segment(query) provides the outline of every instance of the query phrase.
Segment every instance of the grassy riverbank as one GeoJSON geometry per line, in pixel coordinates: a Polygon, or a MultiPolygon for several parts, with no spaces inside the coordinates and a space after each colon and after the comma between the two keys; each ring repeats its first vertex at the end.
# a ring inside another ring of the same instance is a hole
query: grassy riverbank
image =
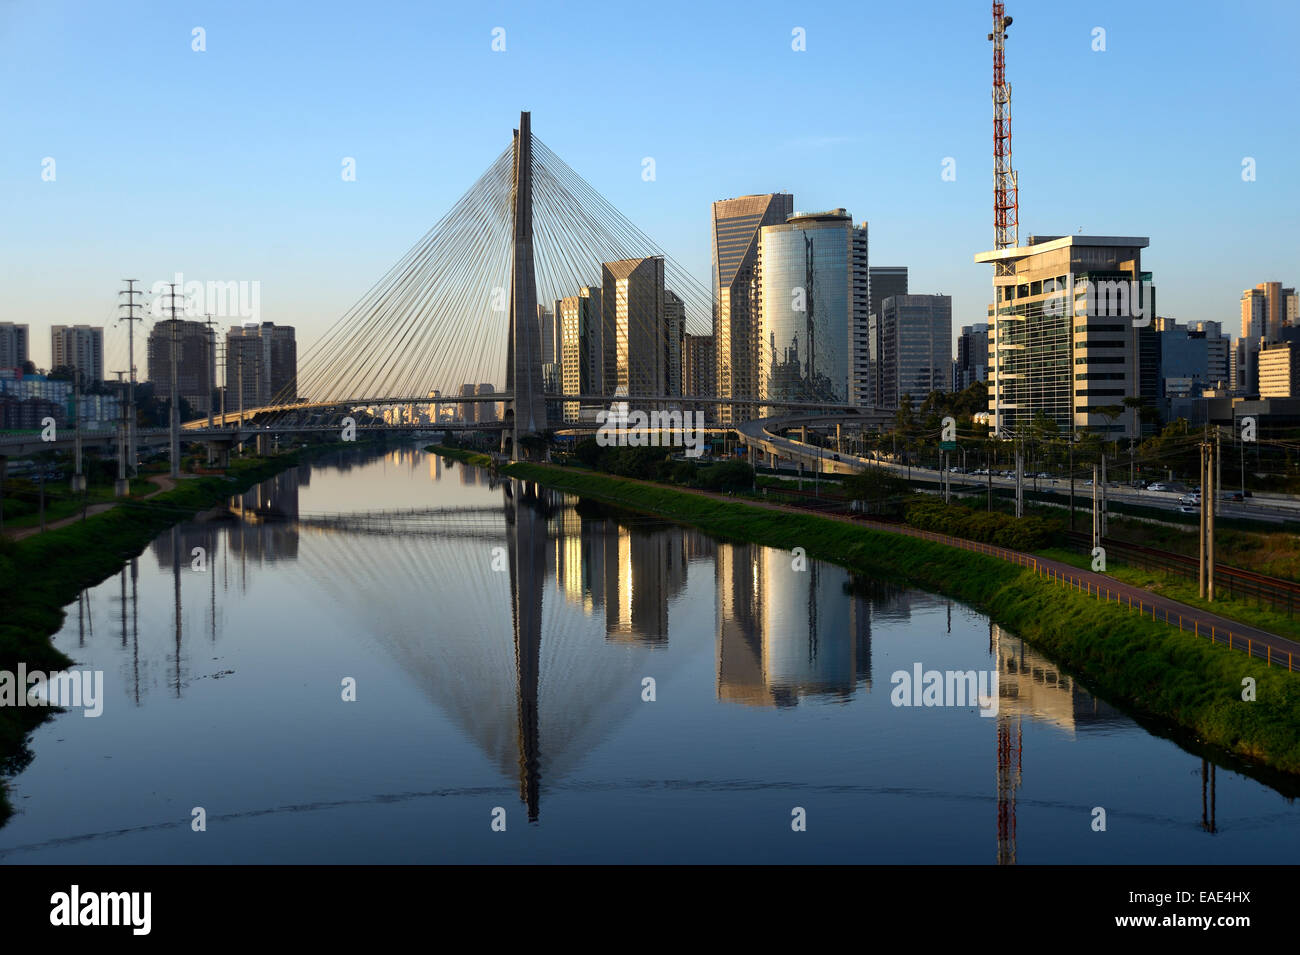
{"type": "MultiPolygon", "coordinates": [[[[145,500],[122,498],[116,507],[78,522],[18,541],[0,539],[0,649],[0,670],[15,673],[20,662],[30,671],[58,671],[73,663],[49,641],[63,624],[64,610],[84,588],[92,587],[119,570],[125,560],[137,555],[162,531],[199,513],[225,504],[229,498],[321,452],[355,445],[316,445],[270,457],[255,457],[233,461],[225,476],[184,477],[175,488],[145,500]]],[[[19,771],[30,758],[24,744],[27,735],[54,712],[43,707],[0,706],[0,825],[13,811],[3,789],[3,778],[19,771]]]]}
{"type": "Polygon", "coordinates": [[[1023,569],[990,557],[810,514],[767,511],[741,501],[723,500],[603,475],[534,464],[510,464],[504,473],[596,500],[690,524],[716,536],[787,549],[803,547],[809,556],[833,562],[857,573],[909,582],[977,607],[1072,671],[1091,689],[1137,714],[1194,734],[1201,742],[1287,774],[1300,774],[1300,676],[1266,667],[1259,661],[1052,584],[1023,569]],[[1256,701],[1242,702],[1242,679],[1256,680],[1256,701]]]}

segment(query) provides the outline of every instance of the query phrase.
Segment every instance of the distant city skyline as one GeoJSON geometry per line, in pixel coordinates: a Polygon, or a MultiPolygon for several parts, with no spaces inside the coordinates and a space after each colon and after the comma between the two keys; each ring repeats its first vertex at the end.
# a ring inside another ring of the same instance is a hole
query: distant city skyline
{"type": "MultiPolygon", "coordinates": [[[[921,22],[913,12],[832,4],[817,11],[746,7],[746,14],[667,3],[653,19],[581,3],[567,10],[437,11],[406,3],[362,23],[332,2],[302,12],[243,3],[182,15],[160,3],[139,6],[147,15],[122,18],[118,10],[41,5],[8,6],[0,17],[0,45],[10,66],[9,147],[0,160],[9,213],[0,246],[12,279],[0,320],[31,324],[31,360],[48,367],[50,325],[104,325],[104,375],[125,367],[126,325],[115,323],[121,278],[137,277],[145,289],[180,272],[199,281],[258,282],[262,299],[258,319],[296,327],[306,349],[442,215],[502,148],[519,109],[532,109],[536,131],[617,207],[708,287],[711,203],[734,196],[783,191],[795,194],[795,212],[845,207],[871,226],[871,261],[908,266],[914,292],[953,296],[953,329],[981,320],[991,297],[988,271],[972,254],[992,247],[991,54],[985,5],[953,2],[921,22]],[[749,106],[762,114],[740,128],[718,122],[715,92],[758,77],[749,106]],[[574,22],[600,26],[577,74],[545,68],[572,42],[574,22]],[[493,30],[505,28],[505,51],[492,52],[493,30]],[[792,50],[793,29],[805,32],[806,50],[792,50]],[[940,177],[947,158],[955,160],[956,181],[940,177]],[[341,176],[347,159],[355,160],[355,182],[341,176]],[[192,50],[199,27],[206,50],[192,50]]],[[[1211,32],[1184,5],[1100,3],[1082,11],[1014,2],[1007,50],[1022,243],[1032,234],[1147,235],[1163,313],[1184,322],[1219,321],[1236,337],[1242,291],[1264,281],[1296,286],[1300,151],[1291,125],[1277,122],[1300,90],[1286,57],[1300,14],[1287,3],[1263,3],[1238,10],[1211,32]],[[1098,86],[1132,91],[1133,110],[1088,97],[1096,135],[1080,134],[1078,111],[1060,107],[1098,86]],[[1187,70],[1187,62],[1252,62],[1250,71],[1187,70]],[[1096,26],[1106,29],[1106,50],[1093,51],[1096,26]],[[1254,161],[1256,181],[1242,181],[1245,159],[1254,161]]]]}

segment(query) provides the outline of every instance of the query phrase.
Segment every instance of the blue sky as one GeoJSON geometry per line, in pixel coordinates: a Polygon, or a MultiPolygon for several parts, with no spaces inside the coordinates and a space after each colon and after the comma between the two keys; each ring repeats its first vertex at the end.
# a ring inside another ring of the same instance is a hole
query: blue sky
{"type": "MultiPolygon", "coordinates": [[[[791,191],[799,211],[842,206],[870,224],[872,264],[909,266],[912,291],[952,294],[955,326],[982,320],[991,275],[971,257],[992,246],[991,6],[983,1],[921,3],[443,4],[375,2],[70,3],[0,1],[0,66],[4,80],[0,239],[6,293],[0,319],[31,322],[37,364],[47,363],[49,323],[109,324],[107,368],[123,367],[125,333],[111,326],[121,277],[259,281],[263,319],[299,326],[300,349],[337,318],[435,222],[506,145],[520,109],[532,110],[534,132],[636,224],[708,284],[710,201],[753,192],[791,191]],[[339,176],[344,156],[356,157],[356,182],[339,176]],[[506,52],[492,52],[492,29],[506,29],[506,52]],[[956,182],[940,179],[943,158],[956,159],[956,182]],[[192,28],[206,30],[206,52],[191,50],[192,28]],[[55,159],[56,181],[41,181],[43,158],[55,159]],[[805,29],[807,50],[791,50],[793,28],[805,29]],[[640,176],[645,156],[656,161],[655,182],[640,176]]],[[[1162,313],[1184,320],[1219,319],[1237,334],[1240,290],[1266,279],[1300,285],[1300,153],[1295,115],[1300,86],[1295,48],[1300,6],[1293,3],[1094,2],[1086,5],[1012,0],[1007,72],[1013,89],[1013,147],[1021,194],[1021,235],[1068,233],[1150,236],[1144,263],[1154,274],[1162,313]],[[1242,157],[1255,158],[1257,181],[1242,182],[1242,157]],[[1106,51],[1092,50],[1094,26],[1106,29],[1106,51]]]]}

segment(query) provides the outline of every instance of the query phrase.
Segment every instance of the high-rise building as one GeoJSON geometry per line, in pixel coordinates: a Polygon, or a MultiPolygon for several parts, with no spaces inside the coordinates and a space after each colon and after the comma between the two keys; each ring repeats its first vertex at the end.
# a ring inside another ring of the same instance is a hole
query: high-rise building
{"type": "Polygon", "coordinates": [[[29,360],[29,325],[9,322],[0,322],[0,369],[21,368],[23,364],[29,360]]]}
{"type": "MultiPolygon", "coordinates": [[[[458,402],[457,407],[457,417],[461,423],[468,424],[476,423],[477,419],[478,403],[474,402],[458,402]]],[[[476,393],[476,386],[470,383],[460,385],[459,394],[463,397],[473,397],[476,393]]]]}
{"type": "Polygon", "coordinates": [[[177,365],[177,381],[180,397],[189,403],[194,411],[206,411],[208,396],[216,389],[215,354],[209,326],[203,322],[167,319],[155,322],[149,333],[147,345],[147,380],[153,385],[155,396],[166,401],[171,399],[171,368],[173,340],[177,365]]]}
{"type": "Polygon", "coordinates": [[[296,344],[294,327],[263,323],[231,327],[227,334],[226,349],[226,386],[230,395],[232,388],[237,408],[242,392],[244,409],[292,401],[296,398],[296,344]]]}
{"type": "Polygon", "coordinates": [[[1230,388],[1232,384],[1229,364],[1229,356],[1232,350],[1230,335],[1223,333],[1221,321],[1197,321],[1188,324],[1191,331],[1201,333],[1205,336],[1207,352],[1207,365],[1208,379],[1211,386],[1221,383],[1230,388]]]}
{"type": "Polygon", "coordinates": [[[665,290],[664,298],[665,350],[665,368],[666,386],[662,394],[675,397],[683,395],[683,354],[686,318],[685,305],[683,299],[671,290],[665,290]]]}
{"type": "Polygon", "coordinates": [[[868,403],[881,408],[880,365],[883,342],[880,315],[880,305],[887,298],[908,294],[908,267],[878,266],[869,268],[869,294],[867,324],[868,372],[868,403]]]}
{"type": "Polygon", "coordinates": [[[684,342],[684,371],[683,396],[716,396],[716,359],[713,335],[695,335],[687,333],[684,342]]]}
{"type": "MultiPolygon", "coordinates": [[[[477,423],[492,423],[498,420],[497,408],[498,402],[480,401],[477,407],[477,423]]],[[[489,396],[495,394],[495,389],[492,383],[479,383],[474,391],[477,396],[489,396]]]]}
{"type": "Polygon", "coordinates": [[[871,384],[870,311],[870,281],[868,223],[864,221],[852,233],[852,352],[850,358],[850,370],[851,382],[849,402],[858,407],[874,407],[874,391],[871,384]]]}
{"type": "Polygon", "coordinates": [[[1300,342],[1292,341],[1285,341],[1268,345],[1258,353],[1258,362],[1259,396],[1264,399],[1273,398],[1300,398],[1300,342]]]}
{"type": "Polygon", "coordinates": [[[538,302],[538,323],[540,338],[540,355],[542,364],[558,362],[556,317],[558,306],[557,302],[554,308],[548,309],[542,304],[538,302]]]}
{"type": "Polygon", "coordinates": [[[666,347],[664,261],[663,256],[656,256],[602,263],[602,295],[604,370],[604,393],[613,394],[619,390],[627,396],[663,394],[666,383],[666,347]]]}
{"type": "Polygon", "coordinates": [[[758,251],[759,233],[763,226],[784,223],[793,212],[792,194],[778,193],[746,196],[712,203],[712,277],[717,397],[744,401],[754,400],[755,404],[723,405],[719,407],[720,421],[730,424],[754,417],[757,413],[759,344],[753,272],[758,251]]]}
{"type": "Polygon", "coordinates": [[[985,322],[962,327],[957,343],[953,388],[957,391],[963,390],[978,381],[987,381],[988,343],[988,328],[985,322]]]}
{"type": "Polygon", "coordinates": [[[1258,336],[1239,337],[1234,348],[1235,368],[1233,388],[1236,395],[1240,397],[1259,396],[1259,372],[1258,361],[1263,343],[1258,336]]]}
{"type": "Polygon", "coordinates": [[[53,325],[51,329],[51,370],[63,367],[74,369],[79,372],[84,384],[101,382],[103,378],[103,327],[92,327],[88,325],[53,325]]]}
{"type": "Polygon", "coordinates": [[[989,410],[994,433],[1007,438],[1029,427],[1040,413],[1065,433],[1085,429],[1112,437],[1139,437],[1144,427],[1136,410],[1124,406],[1127,396],[1155,400],[1159,367],[1159,342],[1152,326],[1156,301],[1149,274],[1141,271],[1140,252],[1150,243],[1146,237],[1031,236],[1026,245],[976,254],[975,262],[1008,262],[1012,273],[995,277],[996,302],[989,307],[989,410]]]}
{"type": "Polygon", "coordinates": [[[1278,341],[1285,319],[1287,307],[1280,282],[1264,282],[1244,291],[1241,299],[1242,337],[1258,337],[1267,343],[1278,341]]]}
{"type": "Polygon", "coordinates": [[[1300,299],[1295,288],[1282,288],[1283,308],[1283,320],[1285,325],[1292,327],[1300,326],[1300,299]]]}
{"type": "Polygon", "coordinates": [[[881,304],[880,324],[882,339],[881,381],[883,402],[877,407],[897,409],[904,395],[911,396],[914,409],[933,391],[946,392],[951,386],[952,340],[951,297],[946,295],[900,295],[885,299],[881,304]]]}
{"type": "Polygon", "coordinates": [[[791,215],[784,224],[762,226],[754,269],[760,342],[758,392],[761,414],[776,414],[776,407],[765,404],[771,400],[849,404],[854,391],[854,357],[859,323],[865,340],[865,298],[854,294],[865,289],[860,279],[855,280],[855,262],[860,243],[865,243],[865,228],[856,229],[844,208],[827,212],[791,215]]]}
{"type": "MultiPolygon", "coordinates": [[[[578,295],[564,298],[557,305],[556,312],[559,317],[561,391],[567,395],[574,395],[603,393],[603,351],[602,340],[603,320],[600,288],[583,287],[578,295]]],[[[568,422],[579,421],[580,403],[566,401],[563,406],[563,419],[568,422]]]]}

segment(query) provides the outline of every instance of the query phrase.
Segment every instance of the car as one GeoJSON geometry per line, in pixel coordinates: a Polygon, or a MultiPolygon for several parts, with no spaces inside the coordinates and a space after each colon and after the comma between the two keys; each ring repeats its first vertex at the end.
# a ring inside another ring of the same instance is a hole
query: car
{"type": "Polygon", "coordinates": [[[1226,499],[1230,501],[1235,501],[1239,502],[1244,500],[1244,496],[1242,491],[1233,491],[1226,494],[1226,499]]]}
{"type": "Polygon", "coordinates": [[[1187,494],[1180,497],[1178,503],[1183,506],[1192,506],[1200,504],[1200,499],[1198,495],[1187,494]]]}
{"type": "Polygon", "coordinates": [[[1146,489],[1147,490],[1155,492],[1167,492],[1172,489],[1166,484],[1157,482],[1149,485],[1146,489]]]}

